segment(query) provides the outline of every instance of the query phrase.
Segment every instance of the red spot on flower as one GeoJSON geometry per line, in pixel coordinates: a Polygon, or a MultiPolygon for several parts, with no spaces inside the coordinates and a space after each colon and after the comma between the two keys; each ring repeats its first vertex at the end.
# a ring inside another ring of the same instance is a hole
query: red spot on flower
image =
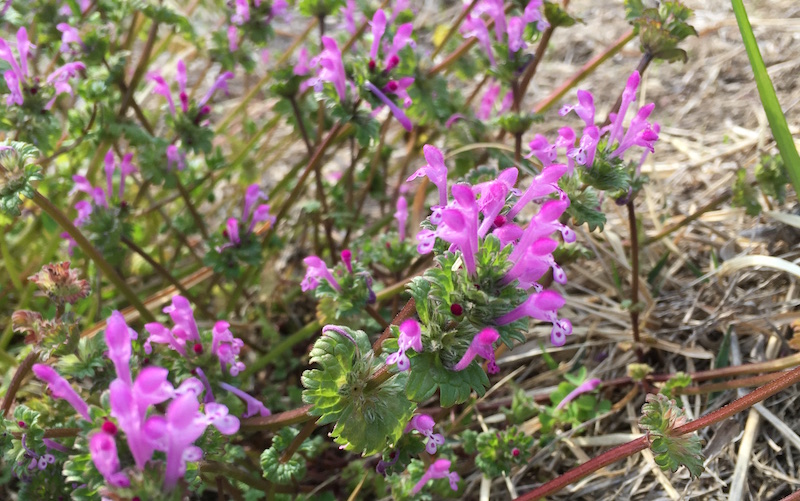
{"type": "Polygon", "coordinates": [[[511,452],[513,454],[511,455],[515,457],[519,456],[520,452],[520,451],[517,447],[513,448],[511,452]]]}
{"type": "Polygon", "coordinates": [[[24,421],[18,421],[18,423],[17,423],[20,428],[26,428],[27,425],[26,424],[24,421]]]}
{"type": "Polygon", "coordinates": [[[387,83],[386,88],[389,92],[394,92],[398,89],[399,85],[397,81],[393,80],[392,80],[387,83]]]}
{"type": "Polygon", "coordinates": [[[503,226],[507,221],[506,217],[502,215],[498,215],[495,219],[494,222],[494,226],[499,228],[503,226]]]}
{"type": "Polygon", "coordinates": [[[193,347],[193,350],[195,354],[199,354],[198,355],[203,353],[203,345],[200,343],[195,343],[193,347]]]}
{"type": "Polygon", "coordinates": [[[374,72],[376,67],[376,62],[372,59],[371,59],[368,64],[370,72],[374,72]]]}
{"type": "Polygon", "coordinates": [[[108,420],[107,420],[102,423],[101,429],[106,433],[111,435],[115,435],[117,431],[117,426],[112,422],[108,420]]]}
{"type": "Polygon", "coordinates": [[[450,310],[453,315],[457,316],[461,316],[463,313],[463,307],[459,304],[455,303],[450,306],[450,310]]]}

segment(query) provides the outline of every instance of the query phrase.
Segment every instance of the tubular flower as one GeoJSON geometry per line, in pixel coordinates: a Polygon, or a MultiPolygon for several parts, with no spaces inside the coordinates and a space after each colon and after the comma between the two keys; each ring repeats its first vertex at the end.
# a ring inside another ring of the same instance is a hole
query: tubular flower
{"type": "Polygon", "coordinates": [[[397,365],[398,370],[405,371],[410,368],[410,361],[406,353],[408,350],[412,349],[418,353],[423,351],[421,336],[421,328],[419,323],[413,319],[408,319],[401,324],[399,328],[400,333],[398,339],[398,351],[388,356],[385,362],[389,365],[397,365]]]}
{"type": "Polygon", "coordinates": [[[243,202],[243,210],[241,219],[231,218],[227,219],[223,233],[229,240],[229,242],[217,248],[218,253],[229,247],[233,247],[239,245],[242,239],[242,235],[250,235],[255,231],[258,224],[267,222],[271,224],[275,223],[275,217],[270,214],[270,205],[266,204],[262,204],[256,205],[260,200],[267,201],[269,197],[262,191],[257,183],[249,186],[246,191],[243,202]]]}
{"type": "Polygon", "coordinates": [[[311,255],[303,259],[307,267],[306,275],[301,283],[301,288],[303,292],[310,290],[315,289],[319,284],[319,278],[325,279],[330,285],[334,289],[338,292],[341,292],[341,287],[325,263],[319,257],[311,255]]]}
{"type": "Polygon", "coordinates": [[[405,113],[387,96],[371,82],[367,81],[364,85],[366,89],[370,91],[381,101],[388,107],[394,116],[407,131],[412,131],[413,125],[411,121],[405,113]]]}
{"type": "Polygon", "coordinates": [[[394,217],[397,221],[398,227],[398,238],[401,243],[405,240],[408,215],[408,206],[406,198],[403,196],[399,196],[396,205],[396,212],[394,213],[394,217]]]}
{"type": "Polygon", "coordinates": [[[193,314],[192,308],[188,300],[180,295],[172,297],[172,304],[164,308],[163,312],[169,314],[175,326],[171,329],[158,322],[145,324],[145,330],[150,334],[144,345],[145,352],[149,354],[152,350],[152,343],[166,344],[183,355],[186,356],[186,343],[191,342],[196,342],[200,341],[199,332],[193,314]]]}
{"type": "Polygon", "coordinates": [[[130,368],[131,348],[131,340],[137,338],[138,334],[126,324],[125,320],[121,313],[115,310],[108,319],[105,333],[105,337],[108,348],[108,356],[114,365],[118,378],[129,385],[133,384],[132,383],[130,368]]]}
{"type": "Polygon", "coordinates": [[[345,102],[347,98],[347,84],[346,75],[341,52],[335,40],[324,35],[321,39],[323,48],[320,54],[311,61],[311,66],[319,66],[317,76],[313,81],[313,86],[317,92],[321,92],[323,83],[328,82],[333,85],[341,102],[345,102]]]}
{"type": "Polygon", "coordinates": [[[445,459],[439,459],[432,464],[416,485],[412,489],[412,494],[417,494],[428,481],[435,479],[441,479],[448,478],[451,488],[454,492],[458,490],[458,482],[460,479],[459,475],[455,472],[450,472],[451,461],[445,459]]]}
{"type": "Polygon", "coordinates": [[[229,372],[232,376],[236,376],[240,372],[245,369],[245,365],[237,359],[241,349],[244,344],[242,340],[234,337],[229,328],[230,324],[225,321],[219,321],[214,324],[212,343],[212,353],[218,357],[222,372],[225,372],[226,367],[230,366],[229,372]]]}
{"type": "Polygon", "coordinates": [[[450,251],[460,250],[466,268],[469,275],[474,275],[476,268],[475,255],[478,249],[478,207],[472,189],[467,185],[458,185],[452,186],[451,191],[455,201],[441,209],[441,217],[436,230],[423,230],[418,233],[420,244],[417,249],[423,254],[431,251],[437,237],[451,243],[450,251]]]}
{"type": "Polygon", "coordinates": [[[417,431],[426,438],[425,447],[427,452],[432,455],[436,454],[438,446],[443,445],[445,440],[443,435],[434,433],[435,420],[430,416],[425,414],[414,415],[403,432],[408,433],[413,430],[417,431]]]}
{"type": "Polygon", "coordinates": [[[551,322],[553,326],[551,333],[551,341],[554,346],[563,346],[566,340],[566,336],[572,333],[572,325],[569,319],[558,319],[557,312],[565,303],[564,298],[557,292],[550,290],[533,293],[521,304],[509,312],[497,318],[496,321],[497,325],[506,325],[526,317],[531,317],[538,320],[551,322]]]}
{"type": "Polygon", "coordinates": [[[91,457],[94,464],[97,469],[105,479],[108,484],[114,487],[128,487],[130,482],[126,475],[119,471],[120,465],[117,449],[114,437],[107,433],[101,431],[93,434],[89,442],[89,448],[91,457]]]}
{"type": "Polygon", "coordinates": [[[91,421],[88,405],[63,377],[58,374],[54,368],[44,364],[34,364],[32,370],[35,376],[46,383],[53,397],[64,399],[87,421],[91,421]]]}
{"type": "Polygon", "coordinates": [[[448,172],[444,162],[444,158],[442,152],[434,146],[427,144],[423,146],[423,151],[427,164],[412,174],[405,182],[409,182],[420,177],[427,176],[433,184],[437,187],[439,194],[439,206],[444,207],[447,203],[447,178],[448,172]]]}
{"type": "Polygon", "coordinates": [[[493,344],[499,337],[499,333],[493,328],[487,327],[475,335],[469,347],[461,359],[452,369],[458,371],[466,369],[472,362],[476,356],[480,356],[488,361],[487,373],[494,374],[500,371],[497,365],[496,366],[493,344]]]}
{"type": "Polygon", "coordinates": [[[242,418],[247,418],[257,415],[264,417],[271,415],[270,410],[264,406],[262,402],[243,391],[227,383],[221,382],[219,386],[240,398],[247,404],[247,410],[242,416],[242,418]]]}

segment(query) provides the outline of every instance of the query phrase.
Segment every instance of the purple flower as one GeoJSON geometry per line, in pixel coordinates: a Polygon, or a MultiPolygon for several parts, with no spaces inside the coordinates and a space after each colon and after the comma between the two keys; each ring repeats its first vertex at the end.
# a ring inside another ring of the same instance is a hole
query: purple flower
{"type": "Polygon", "coordinates": [[[608,140],[609,146],[622,139],[623,123],[628,109],[630,105],[634,100],[636,96],[636,92],[640,83],[640,75],[638,71],[634,71],[629,78],[623,91],[619,109],[611,121],[611,127],[608,140]]]}
{"type": "Polygon", "coordinates": [[[239,421],[235,417],[228,415],[227,408],[220,404],[206,404],[206,415],[200,413],[198,400],[194,394],[187,393],[172,400],[168,406],[165,416],[156,415],[149,418],[145,426],[145,432],[149,440],[156,445],[156,448],[166,453],[166,462],[164,488],[168,491],[175,487],[178,480],[186,471],[186,462],[191,461],[196,461],[202,458],[202,450],[192,444],[204,433],[206,427],[212,424],[222,433],[228,435],[235,433],[239,426],[239,421]]]}
{"type": "Polygon", "coordinates": [[[312,62],[312,66],[319,66],[318,74],[314,84],[315,90],[321,92],[323,82],[327,82],[332,83],[336,91],[341,102],[346,101],[347,97],[346,95],[347,85],[345,69],[342,60],[342,55],[335,40],[324,35],[321,39],[323,47],[321,53],[312,62]]]}
{"type": "Polygon", "coordinates": [[[369,56],[372,61],[376,61],[377,60],[381,39],[385,33],[387,22],[386,14],[382,9],[378,9],[375,13],[371,22],[370,22],[373,38],[369,56]]]}
{"type": "Polygon", "coordinates": [[[509,257],[509,261],[517,262],[531,244],[543,237],[549,236],[552,232],[557,231],[561,232],[565,242],[570,243],[576,241],[576,236],[573,230],[559,222],[558,219],[564,212],[569,205],[569,201],[555,200],[549,200],[541,206],[540,210],[530,223],[521,236],[518,244],[517,244],[509,257]]]}
{"type": "Polygon", "coordinates": [[[145,324],[145,330],[150,334],[144,345],[145,352],[149,354],[152,350],[151,343],[167,344],[173,349],[186,356],[186,342],[200,342],[199,332],[193,315],[193,311],[188,300],[180,295],[172,297],[172,304],[164,308],[163,312],[169,314],[174,324],[174,328],[170,329],[160,323],[156,322],[145,324]]]}
{"type": "Polygon", "coordinates": [[[105,333],[105,337],[108,348],[108,357],[112,360],[118,377],[128,385],[132,384],[130,369],[131,347],[131,340],[137,338],[138,334],[126,324],[124,317],[119,311],[114,310],[107,321],[105,333]]]}
{"type": "Polygon", "coordinates": [[[330,271],[325,263],[319,257],[311,255],[303,259],[307,267],[306,275],[301,283],[301,288],[304,292],[316,288],[319,284],[319,278],[325,279],[337,292],[341,292],[341,287],[330,271]]]}
{"type": "Polygon", "coordinates": [[[293,74],[295,75],[302,76],[308,74],[310,70],[309,67],[309,61],[308,50],[306,47],[302,47],[298,55],[297,61],[293,69],[293,74]]]}
{"type": "Polygon", "coordinates": [[[491,117],[494,104],[500,92],[501,87],[498,83],[494,85],[490,85],[489,87],[482,97],[481,102],[476,118],[485,121],[491,117]]]}
{"type": "Polygon", "coordinates": [[[415,81],[414,77],[403,77],[397,80],[390,80],[384,88],[383,92],[394,94],[403,101],[403,108],[407,108],[412,104],[412,100],[408,94],[407,90],[415,81]]]}
{"type": "Polygon", "coordinates": [[[87,421],[91,421],[88,405],[63,377],[58,374],[53,368],[48,365],[42,364],[34,364],[32,370],[35,376],[46,383],[53,397],[64,399],[87,421]]]}
{"type": "Polygon", "coordinates": [[[247,404],[247,410],[242,416],[242,418],[248,418],[257,415],[264,417],[272,414],[269,409],[265,407],[263,403],[245,392],[227,383],[221,382],[218,386],[232,393],[242,399],[247,404]]]}
{"type": "Polygon", "coordinates": [[[436,454],[438,446],[443,445],[445,440],[443,435],[434,433],[435,420],[430,416],[425,414],[418,414],[413,417],[405,428],[404,433],[408,433],[413,430],[417,431],[426,438],[425,447],[427,452],[432,455],[436,454]]]}
{"type": "MultiPolygon", "coordinates": [[[[189,98],[187,92],[187,72],[185,62],[181,58],[177,63],[177,70],[175,79],[178,84],[179,90],[178,96],[181,107],[181,111],[186,114],[189,110],[189,98]]],[[[177,111],[170,86],[159,72],[149,72],[148,79],[155,83],[154,93],[161,95],[166,98],[171,113],[174,117],[177,111]]],[[[233,73],[229,72],[225,72],[220,75],[209,89],[206,94],[197,104],[200,109],[199,115],[194,118],[198,119],[203,115],[207,115],[210,110],[204,110],[204,106],[216,91],[221,89],[227,91],[227,81],[234,77],[233,73]]],[[[170,158],[170,152],[168,146],[168,160],[177,161],[177,158],[170,158]]],[[[178,161],[179,165],[179,171],[183,168],[178,161]]]]}
{"type": "Polygon", "coordinates": [[[51,84],[54,88],[54,94],[51,100],[45,105],[44,109],[49,110],[55,102],[58,95],[63,93],[67,93],[73,97],[73,91],[72,86],[68,83],[69,79],[77,75],[79,71],[85,70],[85,65],[81,62],[69,62],[54,71],[46,78],[46,84],[51,84]]]}
{"type": "Polygon", "coordinates": [[[550,26],[549,24],[543,16],[541,11],[539,10],[543,4],[543,0],[530,0],[526,6],[523,13],[523,20],[527,23],[531,23],[535,21],[537,24],[536,29],[539,31],[543,31],[550,26]]]}
{"type": "Polygon", "coordinates": [[[566,283],[566,275],[562,268],[555,261],[551,253],[558,247],[558,241],[546,237],[538,240],[529,246],[524,254],[514,263],[501,282],[506,285],[511,283],[515,280],[519,280],[519,287],[525,289],[534,286],[538,292],[543,289],[537,282],[545,273],[548,269],[552,269],[554,281],[561,284],[566,283]]]}
{"type": "MultiPolygon", "coordinates": [[[[543,169],[537,176],[535,176],[527,190],[520,197],[508,213],[507,218],[512,219],[530,202],[554,192],[564,193],[557,184],[559,180],[567,171],[567,166],[563,164],[552,164],[543,169]]],[[[569,204],[569,201],[565,194],[562,201],[569,204]]]]}
{"type": "Polygon", "coordinates": [[[357,31],[355,19],[355,14],[357,7],[355,0],[347,0],[346,5],[343,11],[344,15],[345,25],[345,29],[352,37],[357,31]]]}
{"type": "Polygon", "coordinates": [[[381,101],[388,107],[394,116],[407,131],[411,131],[413,127],[411,120],[408,117],[392,100],[373,84],[368,80],[364,85],[365,88],[370,91],[381,101]]]}
{"type": "Polygon", "coordinates": [[[556,407],[555,410],[560,410],[564,408],[568,403],[578,397],[580,394],[593,391],[602,383],[601,379],[593,378],[582,383],[563,398],[556,407]]]}
{"type": "Polygon", "coordinates": [[[515,53],[527,46],[524,40],[523,36],[526,23],[522,18],[515,16],[508,19],[508,46],[510,51],[515,53]]]}
{"type": "Polygon", "coordinates": [[[147,412],[149,407],[166,401],[174,395],[174,389],[167,379],[168,370],[160,367],[148,366],[141,370],[132,385],[128,384],[119,378],[112,381],[109,387],[111,415],[116,418],[119,426],[124,432],[138,470],[143,470],[146,463],[152,456],[154,448],[144,435],[143,429],[147,412]]]}
{"type": "Polygon", "coordinates": [[[22,105],[24,100],[22,92],[23,85],[26,83],[29,76],[27,59],[29,50],[32,46],[28,39],[26,27],[20,27],[16,36],[17,44],[16,44],[19,62],[12,52],[10,47],[5,39],[0,38],[0,59],[4,60],[9,63],[10,69],[3,73],[11,95],[7,96],[7,105],[10,106],[13,104],[22,105]]]}
{"type": "Polygon", "coordinates": [[[419,323],[413,319],[408,319],[399,326],[398,351],[389,355],[386,361],[387,365],[392,365],[397,364],[398,371],[405,371],[409,369],[410,365],[410,361],[406,353],[409,349],[413,349],[418,353],[423,351],[421,336],[421,328],[419,323]]]}
{"type": "Polygon", "coordinates": [[[242,340],[234,337],[229,328],[230,324],[224,320],[216,322],[212,331],[213,335],[212,340],[212,353],[219,358],[221,370],[224,372],[228,364],[231,366],[229,371],[232,376],[236,376],[240,372],[245,369],[245,365],[237,359],[241,349],[244,344],[242,340]]]}
{"type": "Polygon", "coordinates": [[[403,196],[399,196],[397,201],[396,208],[396,212],[394,213],[394,217],[397,221],[398,225],[398,238],[400,242],[404,242],[406,235],[406,230],[408,215],[408,207],[406,198],[403,196]]]}
{"type": "Polygon", "coordinates": [[[553,326],[551,333],[551,341],[554,346],[563,346],[566,340],[566,336],[572,333],[572,323],[567,319],[558,319],[557,312],[565,303],[564,298],[557,292],[550,290],[532,293],[524,302],[509,312],[497,318],[495,322],[499,325],[506,325],[526,317],[531,317],[539,320],[551,322],[553,326]]]}
{"type": "Polygon", "coordinates": [[[348,249],[343,249],[340,254],[341,259],[345,267],[349,273],[353,273],[352,258],[352,252],[348,249]]]}
{"type": "Polygon", "coordinates": [[[89,442],[89,448],[91,457],[94,464],[97,469],[105,479],[108,484],[114,487],[128,487],[130,482],[126,475],[120,471],[120,464],[115,440],[113,436],[101,431],[93,434],[89,442]]]}
{"type": "Polygon", "coordinates": [[[444,459],[439,459],[432,464],[411,491],[412,494],[417,494],[428,481],[435,479],[441,479],[448,478],[452,490],[457,492],[458,486],[457,484],[460,479],[459,475],[455,472],[449,472],[451,464],[450,460],[444,459]]]}
{"type": "Polygon", "coordinates": [[[442,153],[439,149],[432,145],[427,144],[423,146],[423,151],[427,164],[412,174],[405,182],[409,182],[415,179],[423,176],[427,176],[433,184],[437,186],[439,193],[439,205],[443,207],[447,205],[447,176],[448,172],[444,162],[444,158],[442,153]]]}
{"type": "Polygon", "coordinates": [[[500,371],[496,364],[493,343],[499,338],[499,334],[495,328],[487,327],[474,336],[472,341],[469,347],[458,363],[452,369],[455,371],[461,371],[467,368],[472,362],[476,356],[480,356],[488,361],[487,371],[492,375],[500,371]]]}
{"type": "Polygon", "coordinates": [[[62,34],[62,43],[60,49],[62,53],[69,51],[69,43],[76,43],[82,46],[84,45],[80,37],[79,31],[75,28],[66,23],[59,23],[56,27],[62,34]]]}
{"type": "Polygon", "coordinates": [[[234,13],[231,17],[231,22],[237,25],[242,25],[250,20],[250,15],[249,0],[235,0],[233,5],[234,13]]]}
{"type": "Polygon", "coordinates": [[[475,37],[482,46],[493,68],[497,64],[494,58],[492,45],[488,29],[484,21],[479,17],[467,15],[463,22],[460,30],[465,39],[475,37]]]}
{"type": "MultiPolygon", "coordinates": [[[[461,251],[463,261],[469,275],[474,275],[476,268],[475,255],[478,249],[478,206],[471,188],[467,185],[459,184],[452,186],[451,191],[455,201],[441,210],[441,219],[436,230],[432,232],[436,237],[451,243],[450,252],[461,251]]],[[[432,248],[429,230],[423,230],[417,235],[421,243],[417,250],[429,252],[432,248]]]]}
{"type": "Polygon", "coordinates": [[[507,194],[511,191],[516,191],[513,187],[516,182],[518,172],[516,168],[509,168],[501,172],[495,180],[475,185],[474,190],[479,194],[478,205],[478,209],[484,217],[478,230],[478,236],[482,238],[487,234],[489,230],[496,222],[497,218],[505,205],[507,194]]]}
{"type": "Polygon", "coordinates": [[[172,144],[172,145],[167,146],[166,150],[167,162],[167,169],[168,171],[172,169],[173,163],[177,168],[177,170],[181,171],[185,169],[186,163],[185,154],[182,153],[176,145],[172,144]]]}
{"type": "Polygon", "coordinates": [[[236,26],[232,24],[228,27],[227,32],[227,37],[229,45],[229,52],[233,53],[237,51],[239,47],[238,40],[239,35],[238,30],[236,26]]]}
{"type": "Polygon", "coordinates": [[[572,106],[568,105],[564,105],[558,113],[562,116],[567,115],[570,111],[574,111],[585,123],[587,127],[594,126],[594,120],[595,110],[592,93],[584,90],[577,90],[578,104],[572,106]]]}

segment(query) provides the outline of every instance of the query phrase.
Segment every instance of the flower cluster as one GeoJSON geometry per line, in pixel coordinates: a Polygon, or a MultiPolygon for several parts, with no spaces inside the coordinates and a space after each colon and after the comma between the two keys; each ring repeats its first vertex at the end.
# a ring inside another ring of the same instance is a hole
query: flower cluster
{"type": "MultiPolygon", "coordinates": [[[[575,233],[559,221],[570,202],[557,183],[566,170],[562,165],[550,165],[536,176],[525,192],[515,190],[517,171],[514,167],[501,172],[495,179],[473,186],[461,183],[451,186],[452,201],[447,196],[447,171],[442,153],[434,146],[426,145],[423,150],[428,163],[410,177],[409,181],[421,176],[427,176],[437,187],[440,203],[433,207],[430,222],[431,228],[424,229],[418,233],[419,252],[424,254],[432,251],[437,240],[442,240],[450,244],[449,251],[457,253],[469,277],[478,277],[476,256],[484,240],[491,235],[498,239],[503,247],[512,246],[507,260],[512,264],[501,281],[501,285],[515,285],[523,289],[534,288],[535,292],[512,310],[496,318],[493,322],[500,327],[526,317],[552,322],[551,342],[559,347],[572,329],[569,319],[558,319],[557,312],[564,303],[563,297],[556,291],[544,291],[538,281],[551,269],[555,282],[566,283],[566,275],[551,255],[558,243],[549,236],[554,232],[560,232],[565,242],[575,242],[575,233]],[[529,202],[542,199],[546,200],[525,229],[512,221],[529,202]],[[516,201],[503,215],[509,196],[518,196],[516,201]],[[551,193],[558,193],[559,199],[546,199],[551,193]]],[[[491,351],[491,343],[485,344],[490,339],[497,339],[490,330],[483,330],[476,338],[484,340],[471,343],[468,352],[470,360],[478,354],[483,356],[491,351]]],[[[459,367],[470,362],[459,362],[459,367]]]]}
{"type": "Polygon", "coordinates": [[[17,57],[13,53],[9,44],[5,39],[0,38],[0,58],[9,64],[10,69],[6,70],[3,75],[10,93],[6,98],[6,103],[9,107],[13,105],[21,106],[25,105],[32,109],[39,106],[41,110],[50,110],[59,94],[66,93],[73,96],[73,89],[69,80],[86,68],[82,62],[73,62],[67,63],[51,72],[46,78],[44,83],[49,87],[45,89],[38,78],[34,78],[29,63],[29,54],[33,46],[29,40],[27,31],[25,27],[20,27],[16,35],[16,47],[17,57]],[[51,97],[46,103],[42,101],[40,94],[44,90],[51,97]]]}
{"type": "Polygon", "coordinates": [[[543,0],[530,0],[526,5],[521,16],[507,16],[503,0],[481,0],[467,17],[461,27],[461,32],[465,38],[476,38],[481,45],[492,66],[497,64],[487,23],[482,16],[484,14],[493,21],[495,38],[496,42],[505,46],[510,53],[516,53],[528,46],[524,37],[525,27],[534,22],[537,31],[544,31],[549,25],[542,15],[541,8],[543,4],[543,0]]]}
{"type": "Polygon", "coordinates": [[[617,113],[612,113],[609,125],[599,128],[595,123],[595,108],[593,94],[582,89],[577,92],[578,104],[563,106],[559,113],[563,116],[574,111],[586,124],[580,136],[570,127],[564,127],[559,130],[559,137],[551,144],[542,134],[537,134],[529,144],[531,151],[530,156],[535,156],[546,167],[557,162],[560,150],[565,151],[567,170],[571,175],[576,164],[587,169],[592,168],[598,155],[607,160],[622,160],[625,153],[633,146],[644,148],[637,165],[637,173],[646,158],[647,154],[654,151],[654,144],[658,139],[659,123],[647,121],[655,105],[651,103],[637,109],[626,131],[624,125],[625,116],[635,100],[638,87],[640,83],[640,75],[637,70],[628,79],[622,95],[621,104],[617,113]]]}
{"type": "Polygon", "coordinates": [[[235,247],[240,245],[243,239],[248,237],[254,232],[257,224],[267,222],[274,223],[275,217],[270,214],[270,205],[266,204],[255,205],[261,200],[268,201],[268,196],[261,190],[258,184],[252,184],[247,189],[244,197],[242,215],[241,219],[231,218],[227,220],[223,232],[223,236],[229,240],[229,242],[217,248],[218,253],[229,247],[235,247]]]}

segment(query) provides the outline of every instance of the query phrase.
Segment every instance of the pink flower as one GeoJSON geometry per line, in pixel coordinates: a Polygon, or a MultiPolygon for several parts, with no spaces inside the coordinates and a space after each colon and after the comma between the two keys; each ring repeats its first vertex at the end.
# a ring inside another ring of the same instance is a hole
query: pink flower
{"type": "Polygon", "coordinates": [[[571,105],[565,105],[560,109],[559,113],[562,117],[566,115],[571,111],[575,111],[578,116],[584,121],[587,127],[594,126],[594,120],[595,110],[592,93],[584,90],[577,90],[578,104],[570,106],[571,105]]]}
{"type": "Polygon", "coordinates": [[[138,334],[126,324],[124,317],[119,311],[114,310],[111,315],[107,320],[105,335],[106,343],[108,347],[108,356],[114,365],[118,377],[128,385],[132,384],[130,368],[131,348],[131,340],[137,338],[138,334]]]}
{"type": "Polygon", "coordinates": [[[76,391],[71,387],[69,383],[52,368],[48,365],[42,364],[34,364],[32,370],[35,376],[46,383],[53,397],[66,400],[82,417],[88,421],[92,421],[89,411],[88,405],[76,391]]]}
{"type": "Polygon", "coordinates": [[[450,486],[453,491],[457,491],[460,478],[456,472],[449,472],[451,463],[448,459],[439,459],[432,464],[411,491],[412,494],[417,494],[428,481],[435,479],[449,479],[450,486]]]}
{"type": "Polygon", "coordinates": [[[439,193],[439,205],[443,206],[447,205],[447,178],[448,172],[444,162],[444,158],[442,152],[434,146],[427,144],[423,146],[423,153],[428,164],[414,172],[405,182],[409,182],[415,179],[423,176],[427,176],[433,184],[437,186],[439,193]]]}
{"type": "Polygon", "coordinates": [[[312,65],[320,67],[314,86],[317,92],[321,92],[323,82],[328,82],[332,83],[336,91],[341,102],[345,102],[347,98],[346,94],[347,86],[345,69],[342,60],[342,55],[335,40],[324,35],[321,39],[323,47],[322,52],[313,60],[312,65]]]}
{"type": "Polygon", "coordinates": [[[476,356],[480,356],[488,361],[487,371],[492,375],[500,371],[497,365],[496,366],[493,344],[499,337],[499,333],[493,328],[487,327],[474,336],[472,341],[469,347],[461,359],[453,368],[454,371],[461,371],[467,368],[472,362],[476,356]]]}
{"type": "Polygon", "coordinates": [[[408,215],[407,199],[403,196],[399,196],[397,202],[396,207],[396,211],[394,214],[395,219],[397,220],[398,226],[399,241],[402,242],[405,240],[408,215]]]}
{"type": "Polygon", "coordinates": [[[341,287],[328,268],[324,261],[322,261],[319,257],[311,255],[305,258],[304,261],[307,267],[307,272],[301,284],[301,288],[304,292],[316,288],[319,284],[319,279],[321,278],[326,280],[337,292],[341,292],[341,287]]]}
{"type": "Polygon", "coordinates": [[[242,340],[234,337],[229,328],[230,324],[225,321],[219,321],[214,324],[212,343],[212,353],[219,358],[221,370],[224,372],[227,366],[230,365],[229,371],[232,376],[236,376],[240,372],[245,369],[245,365],[237,359],[240,351],[244,344],[242,340]]]}
{"type": "Polygon", "coordinates": [[[398,351],[388,356],[386,361],[387,365],[397,365],[398,370],[405,371],[409,369],[410,365],[410,361],[406,353],[408,350],[413,349],[418,353],[423,351],[420,325],[415,319],[408,319],[401,324],[399,328],[400,333],[398,339],[398,351]]]}
{"type": "Polygon", "coordinates": [[[434,428],[435,422],[431,416],[424,414],[418,414],[413,417],[405,428],[404,433],[408,433],[413,430],[417,431],[426,438],[425,447],[427,452],[432,455],[436,454],[438,446],[443,445],[445,440],[443,435],[434,433],[434,428]]]}
{"type": "Polygon", "coordinates": [[[408,117],[394,102],[372,83],[368,81],[363,86],[370,91],[381,101],[388,107],[394,116],[407,131],[411,131],[413,127],[411,120],[408,117]]]}
{"type": "Polygon", "coordinates": [[[558,319],[557,312],[565,303],[564,298],[557,292],[550,290],[533,293],[521,304],[509,312],[497,318],[496,321],[497,325],[506,325],[526,317],[531,317],[539,320],[551,322],[553,326],[551,333],[551,341],[554,346],[563,346],[566,340],[566,336],[572,333],[572,323],[567,319],[558,319]]]}
{"type": "Polygon", "coordinates": [[[108,484],[114,487],[128,487],[130,482],[126,475],[120,471],[120,464],[116,445],[114,437],[107,433],[101,431],[93,434],[89,442],[89,448],[91,457],[94,464],[97,469],[105,479],[108,484]]]}
{"type": "Polygon", "coordinates": [[[242,416],[242,418],[248,418],[256,415],[263,416],[261,417],[272,415],[269,409],[265,407],[263,403],[245,392],[227,383],[221,382],[219,386],[237,396],[245,402],[247,406],[247,410],[242,416]]]}
{"type": "Polygon", "coordinates": [[[56,27],[62,34],[62,43],[60,49],[61,52],[69,52],[69,43],[76,43],[80,45],[83,45],[82,41],[80,37],[79,31],[75,28],[66,23],[59,23],[56,27]]]}
{"type": "Polygon", "coordinates": [[[386,29],[387,22],[386,13],[381,9],[377,9],[370,24],[373,38],[369,56],[372,61],[377,61],[378,53],[380,46],[380,42],[386,29]]]}
{"type": "MultiPolygon", "coordinates": [[[[534,177],[529,187],[520,197],[505,217],[512,219],[530,202],[555,192],[564,193],[559,187],[558,182],[567,170],[567,166],[563,164],[550,164],[534,177]]],[[[565,196],[564,202],[569,203],[565,196]]]]}

